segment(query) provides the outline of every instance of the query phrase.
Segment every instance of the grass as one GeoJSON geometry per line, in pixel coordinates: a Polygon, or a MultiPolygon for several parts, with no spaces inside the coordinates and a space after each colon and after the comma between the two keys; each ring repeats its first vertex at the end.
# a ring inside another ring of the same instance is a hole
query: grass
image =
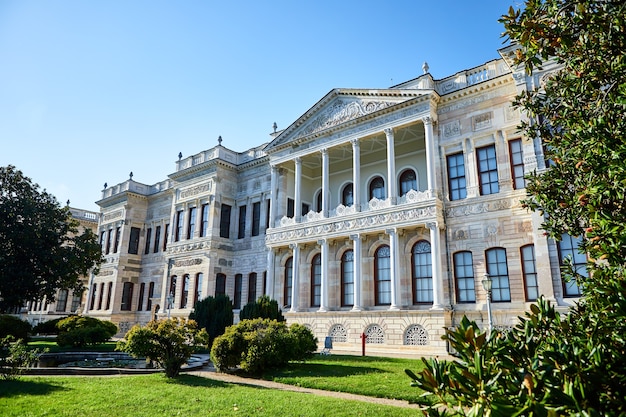
{"type": "Polygon", "coordinates": [[[287,384],[332,391],[338,391],[381,398],[401,399],[414,403],[422,391],[409,385],[411,381],[403,371],[408,368],[416,373],[423,368],[422,360],[334,355],[325,356],[317,355],[313,359],[303,363],[291,363],[288,368],[265,373],[262,378],[287,384]]]}
{"type": "Polygon", "coordinates": [[[138,417],[147,416],[318,416],[416,416],[416,410],[318,396],[225,383],[191,375],[183,375],[173,380],[168,380],[161,374],[139,376],[89,377],[24,377],[16,381],[0,381],[0,415],[9,417],[62,416],[138,417]]]}

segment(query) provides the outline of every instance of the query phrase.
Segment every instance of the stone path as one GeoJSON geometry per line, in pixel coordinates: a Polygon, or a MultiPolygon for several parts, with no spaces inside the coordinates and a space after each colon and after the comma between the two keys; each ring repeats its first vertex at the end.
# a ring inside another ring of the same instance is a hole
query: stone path
{"type": "Polygon", "coordinates": [[[376,404],[385,405],[408,408],[419,409],[418,405],[408,403],[407,401],[372,397],[347,393],[321,390],[317,389],[307,388],[270,381],[251,378],[246,378],[231,374],[225,373],[218,373],[213,366],[210,364],[199,370],[186,372],[187,374],[194,375],[219,381],[228,383],[260,387],[288,391],[305,393],[322,396],[372,403],[376,404]]]}

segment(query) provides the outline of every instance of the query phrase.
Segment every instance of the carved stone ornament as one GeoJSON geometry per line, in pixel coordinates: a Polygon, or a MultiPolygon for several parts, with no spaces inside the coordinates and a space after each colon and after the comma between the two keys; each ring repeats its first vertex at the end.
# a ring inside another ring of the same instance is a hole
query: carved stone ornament
{"type": "Polygon", "coordinates": [[[444,124],[443,127],[443,134],[444,138],[448,138],[457,136],[461,134],[461,124],[459,120],[455,120],[455,121],[448,123],[444,124]]]}

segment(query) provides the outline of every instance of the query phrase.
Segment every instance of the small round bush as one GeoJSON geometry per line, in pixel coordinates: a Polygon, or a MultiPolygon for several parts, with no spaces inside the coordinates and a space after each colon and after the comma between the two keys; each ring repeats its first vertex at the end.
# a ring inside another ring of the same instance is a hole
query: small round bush
{"type": "Polygon", "coordinates": [[[8,315],[0,315],[0,340],[5,338],[7,336],[12,336],[16,339],[21,339],[27,342],[29,333],[31,330],[31,326],[29,323],[14,316],[8,315]]]}
{"type": "Polygon", "coordinates": [[[57,345],[62,346],[83,347],[85,346],[103,343],[111,339],[118,331],[117,327],[114,323],[97,319],[92,317],[80,316],[71,316],[60,321],[57,326],[59,330],[57,338],[57,345]]]}

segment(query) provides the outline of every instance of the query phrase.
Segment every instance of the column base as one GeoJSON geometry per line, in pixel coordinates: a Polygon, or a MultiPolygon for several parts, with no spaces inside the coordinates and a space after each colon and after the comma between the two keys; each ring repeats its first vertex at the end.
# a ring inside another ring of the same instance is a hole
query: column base
{"type": "Polygon", "coordinates": [[[353,309],[352,307],[351,311],[358,312],[363,311],[363,308],[359,306],[353,306],[353,309]]]}
{"type": "Polygon", "coordinates": [[[395,305],[391,305],[388,310],[391,311],[399,311],[400,309],[399,307],[395,305]]]}
{"type": "Polygon", "coordinates": [[[326,307],[321,307],[316,311],[322,313],[323,313],[328,311],[326,307]]]}
{"type": "Polygon", "coordinates": [[[432,310],[443,310],[444,308],[444,306],[440,304],[433,304],[433,306],[429,309],[432,310]]]}

